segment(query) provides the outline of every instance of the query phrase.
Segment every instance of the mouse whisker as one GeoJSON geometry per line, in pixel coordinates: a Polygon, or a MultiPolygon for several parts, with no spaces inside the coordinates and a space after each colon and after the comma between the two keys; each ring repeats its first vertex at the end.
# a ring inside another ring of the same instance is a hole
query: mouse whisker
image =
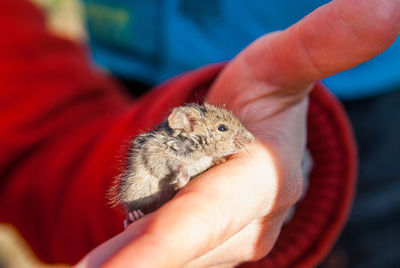
{"type": "Polygon", "coordinates": [[[238,144],[248,153],[249,153],[245,146],[239,141],[238,140],[238,144]]]}

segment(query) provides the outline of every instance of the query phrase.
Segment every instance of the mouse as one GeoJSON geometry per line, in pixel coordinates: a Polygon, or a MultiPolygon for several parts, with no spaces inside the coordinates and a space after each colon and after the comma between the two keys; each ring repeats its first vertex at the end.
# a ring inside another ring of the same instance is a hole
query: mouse
{"type": "Polygon", "coordinates": [[[150,131],[137,135],[131,142],[125,170],[117,177],[110,191],[111,202],[114,206],[123,205],[127,216],[124,222],[125,228],[131,223],[152,212],[174,197],[174,195],[192,179],[217,164],[225,162],[228,156],[246,150],[247,145],[254,141],[254,136],[247,130],[239,119],[230,111],[224,108],[205,103],[201,105],[192,103],[176,107],[172,110],[168,117],[150,131]]]}

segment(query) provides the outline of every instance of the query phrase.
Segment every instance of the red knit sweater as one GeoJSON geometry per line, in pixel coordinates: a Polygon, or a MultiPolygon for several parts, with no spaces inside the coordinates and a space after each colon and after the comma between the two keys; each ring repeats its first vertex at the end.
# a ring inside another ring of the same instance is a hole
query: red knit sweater
{"type": "MultiPolygon", "coordinates": [[[[93,70],[82,48],[71,42],[53,36],[46,31],[43,15],[33,6],[22,0],[3,0],[0,6],[0,221],[15,225],[41,259],[47,262],[75,263],[94,247],[121,231],[124,215],[107,205],[106,192],[114,176],[118,174],[129,139],[141,131],[149,129],[161,120],[175,106],[203,98],[208,87],[216,77],[222,66],[211,66],[176,78],[160,86],[140,99],[131,99],[108,77],[93,70]]],[[[310,113],[317,115],[309,118],[310,130],[309,147],[314,156],[323,153],[327,161],[316,160],[316,170],[312,175],[309,192],[297,211],[292,222],[285,227],[282,235],[270,256],[259,263],[280,266],[305,266],[312,265],[319,261],[335,240],[344,222],[351,201],[355,166],[353,140],[346,121],[339,104],[319,85],[311,95],[310,113]],[[318,180],[319,171],[328,180],[318,180]],[[330,199],[321,201],[328,194],[330,199]],[[324,195],[319,195],[325,189],[324,195]]]]}

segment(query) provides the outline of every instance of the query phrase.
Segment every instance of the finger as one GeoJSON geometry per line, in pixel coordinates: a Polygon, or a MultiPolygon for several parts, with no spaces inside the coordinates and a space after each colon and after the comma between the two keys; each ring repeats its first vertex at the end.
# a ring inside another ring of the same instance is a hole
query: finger
{"type": "Polygon", "coordinates": [[[400,2],[396,0],[366,0],[362,1],[354,0],[335,0],[319,8],[299,22],[281,33],[275,35],[268,42],[268,47],[264,47],[262,40],[255,44],[254,50],[246,56],[251,66],[262,65],[256,70],[262,70],[270,64],[274,65],[266,75],[261,74],[275,85],[296,86],[312,82],[346,69],[353,67],[381,53],[393,43],[399,32],[400,26],[400,2]],[[261,58],[261,54],[266,56],[261,58]]]}
{"type": "Polygon", "coordinates": [[[247,48],[232,61],[229,67],[230,71],[226,70],[214,85],[214,88],[230,88],[232,95],[250,87],[257,88],[256,80],[269,85],[273,88],[286,89],[307,90],[306,86],[313,82],[328,76],[355,66],[374,57],[382,52],[392,44],[400,31],[400,0],[335,0],[319,8],[291,27],[283,31],[263,36],[247,48]]]}
{"type": "MultiPolygon", "coordinates": [[[[122,248],[127,244],[133,241],[143,234],[147,226],[149,221],[149,217],[145,217],[128,225],[124,232],[120,233],[104,243],[97,247],[88,254],[77,264],[74,266],[81,268],[93,268],[102,266],[105,262],[115,254],[122,248]]],[[[128,265],[123,267],[129,267],[128,265]]]]}
{"type": "Polygon", "coordinates": [[[266,256],[271,250],[280,232],[281,227],[285,218],[286,213],[281,213],[272,217],[266,217],[259,219],[253,221],[239,232],[230,238],[218,247],[202,256],[188,263],[187,267],[213,267],[226,264],[230,264],[230,267],[234,267],[241,263],[251,261],[256,261],[266,256]]]}
{"type": "Polygon", "coordinates": [[[247,225],[253,219],[268,213],[274,205],[276,194],[279,190],[279,182],[281,174],[277,174],[270,154],[263,144],[255,144],[249,148],[250,156],[244,153],[210,170],[190,183],[172,200],[166,204],[152,215],[152,221],[144,234],[132,243],[125,247],[107,262],[108,267],[126,267],[128,263],[133,267],[178,267],[216,247],[247,225]],[[140,259],[135,258],[136,254],[140,259]]]}

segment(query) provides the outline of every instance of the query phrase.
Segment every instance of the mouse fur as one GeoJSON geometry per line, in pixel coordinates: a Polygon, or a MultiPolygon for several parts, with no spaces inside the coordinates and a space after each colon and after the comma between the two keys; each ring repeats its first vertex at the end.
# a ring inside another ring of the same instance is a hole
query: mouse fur
{"type": "Polygon", "coordinates": [[[190,104],[174,108],[168,117],[151,131],[138,135],[131,143],[131,148],[126,170],[118,177],[112,191],[112,204],[117,205],[121,204],[128,213],[136,210],[140,210],[147,214],[157,209],[174,196],[178,190],[187,184],[190,180],[208,169],[217,163],[223,162],[227,156],[245,149],[246,145],[250,144],[254,139],[253,135],[246,129],[240,121],[231,111],[205,103],[204,105],[190,104]]]}

